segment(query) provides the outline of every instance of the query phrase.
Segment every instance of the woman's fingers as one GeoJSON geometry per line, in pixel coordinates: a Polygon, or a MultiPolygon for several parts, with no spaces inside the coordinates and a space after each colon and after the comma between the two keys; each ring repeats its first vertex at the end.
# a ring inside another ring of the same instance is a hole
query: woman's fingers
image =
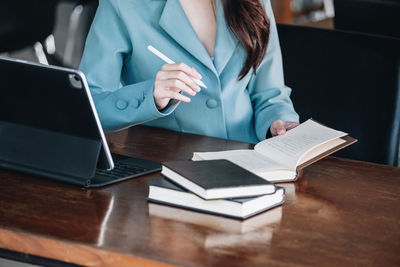
{"type": "Polygon", "coordinates": [[[189,97],[185,96],[180,93],[175,91],[170,90],[166,92],[166,97],[171,98],[169,99],[174,99],[185,102],[189,102],[192,100],[189,97]]]}
{"type": "Polygon", "coordinates": [[[273,122],[270,128],[271,135],[274,136],[280,135],[284,135],[287,131],[292,129],[299,125],[299,123],[295,122],[286,122],[279,120],[277,120],[273,122]]]}
{"type": "Polygon", "coordinates": [[[180,93],[183,92],[188,94],[195,97],[196,93],[200,91],[200,87],[194,82],[192,78],[201,79],[201,75],[193,68],[191,68],[183,63],[177,63],[175,64],[165,64],[162,68],[162,70],[157,73],[154,86],[154,90],[153,94],[156,106],[160,110],[166,107],[170,99],[174,99],[185,102],[190,102],[190,98],[180,93]]]}
{"type": "Polygon", "coordinates": [[[155,97],[156,99],[165,100],[174,99],[186,102],[190,102],[191,100],[190,98],[186,96],[181,94],[178,90],[171,89],[167,89],[167,90],[160,91],[155,97]]]}
{"type": "Polygon", "coordinates": [[[181,81],[180,80],[172,79],[170,80],[166,80],[165,83],[165,87],[172,89],[179,92],[180,91],[182,91],[190,95],[195,96],[196,94],[196,92],[191,88],[181,81]]]}
{"type": "Polygon", "coordinates": [[[160,81],[156,84],[154,92],[154,97],[156,101],[156,104],[160,102],[161,102],[165,103],[164,99],[168,99],[167,103],[169,100],[169,98],[179,100],[186,102],[190,102],[190,98],[181,94],[180,92],[183,91],[195,95],[195,92],[188,87],[186,85],[179,81],[177,82],[173,80],[168,80],[166,81],[160,81]]]}
{"type": "Polygon", "coordinates": [[[285,128],[287,131],[292,129],[298,126],[300,124],[296,122],[285,122],[285,128]]]}
{"type": "Polygon", "coordinates": [[[190,67],[183,63],[177,63],[173,64],[167,64],[163,65],[162,69],[160,70],[165,71],[182,71],[186,73],[188,75],[197,79],[201,79],[202,77],[196,70],[196,69],[190,67]]]}
{"type": "Polygon", "coordinates": [[[272,136],[282,135],[286,133],[285,125],[283,121],[279,120],[277,120],[273,122],[270,128],[270,129],[272,136]]]}
{"type": "Polygon", "coordinates": [[[200,88],[185,72],[181,71],[161,71],[160,74],[160,79],[167,80],[171,80],[180,81],[185,84],[193,90],[193,91],[198,92],[200,91],[200,88]]]}

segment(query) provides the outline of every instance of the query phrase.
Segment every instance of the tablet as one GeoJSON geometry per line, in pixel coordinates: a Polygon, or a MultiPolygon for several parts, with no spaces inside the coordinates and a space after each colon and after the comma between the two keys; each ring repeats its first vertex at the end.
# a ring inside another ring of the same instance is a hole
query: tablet
{"type": "Polygon", "coordinates": [[[155,162],[115,155],[111,154],[84,74],[77,70],[38,64],[14,59],[0,58],[0,88],[1,92],[0,105],[0,167],[14,169],[89,187],[104,185],[159,170],[161,165],[155,162]],[[138,167],[132,175],[124,176],[120,170],[113,172],[116,168],[115,160],[122,161],[125,170],[129,169],[126,165],[134,165],[138,167]]]}

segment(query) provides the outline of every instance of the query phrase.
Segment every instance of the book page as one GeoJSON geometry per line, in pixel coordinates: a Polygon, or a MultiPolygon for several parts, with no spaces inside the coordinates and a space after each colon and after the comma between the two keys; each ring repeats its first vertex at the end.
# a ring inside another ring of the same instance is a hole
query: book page
{"type": "Polygon", "coordinates": [[[192,160],[204,160],[225,159],[230,161],[238,165],[243,168],[248,170],[256,174],[262,172],[274,170],[285,169],[285,167],[278,163],[260,154],[253,150],[235,150],[215,152],[194,152],[192,160]]]}
{"type": "Polygon", "coordinates": [[[346,142],[344,139],[338,138],[339,139],[335,139],[325,142],[325,143],[310,150],[301,157],[298,163],[299,165],[304,163],[316,157],[324,152],[329,150],[335,147],[346,142]]]}
{"type": "Polygon", "coordinates": [[[255,146],[255,150],[259,153],[273,160],[281,163],[291,169],[296,169],[297,164],[301,157],[308,151],[319,145],[334,139],[347,135],[347,134],[322,125],[312,120],[308,120],[295,128],[289,131],[284,136],[278,136],[264,140],[255,146]]]}

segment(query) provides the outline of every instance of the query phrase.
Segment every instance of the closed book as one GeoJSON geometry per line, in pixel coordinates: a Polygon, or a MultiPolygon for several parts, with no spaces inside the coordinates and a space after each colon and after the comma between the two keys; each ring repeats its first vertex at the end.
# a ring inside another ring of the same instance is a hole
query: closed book
{"type": "Polygon", "coordinates": [[[153,202],[165,204],[173,206],[180,207],[202,212],[240,219],[245,219],[282,204],[285,200],[285,193],[284,188],[280,187],[272,194],[262,195],[250,197],[234,198],[211,200],[206,200],[192,193],[167,179],[163,178],[149,183],[149,193],[148,200],[153,202]]]}
{"type": "Polygon", "coordinates": [[[227,160],[208,160],[204,161],[172,161],[163,163],[162,170],[162,174],[174,182],[195,194],[207,200],[216,199],[251,196],[274,193],[276,189],[274,184],[227,160]]]}

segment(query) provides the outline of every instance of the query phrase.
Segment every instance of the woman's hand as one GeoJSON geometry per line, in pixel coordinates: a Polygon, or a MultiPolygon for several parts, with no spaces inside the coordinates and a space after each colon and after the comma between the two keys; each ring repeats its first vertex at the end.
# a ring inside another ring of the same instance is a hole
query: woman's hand
{"type": "Polygon", "coordinates": [[[171,99],[174,99],[185,102],[190,102],[190,98],[180,93],[184,92],[192,96],[196,96],[196,92],[200,92],[200,87],[189,77],[193,77],[197,79],[201,79],[201,75],[193,68],[190,67],[183,63],[176,63],[174,64],[167,64],[163,65],[162,69],[158,72],[156,76],[153,95],[157,109],[161,110],[165,108],[168,104],[171,99]]]}
{"type": "Polygon", "coordinates": [[[270,127],[270,131],[272,136],[283,135],[289,130],[294,128],[300,124],[296,122],[286,122],[279,120],[275,120],[270,127]]]}

